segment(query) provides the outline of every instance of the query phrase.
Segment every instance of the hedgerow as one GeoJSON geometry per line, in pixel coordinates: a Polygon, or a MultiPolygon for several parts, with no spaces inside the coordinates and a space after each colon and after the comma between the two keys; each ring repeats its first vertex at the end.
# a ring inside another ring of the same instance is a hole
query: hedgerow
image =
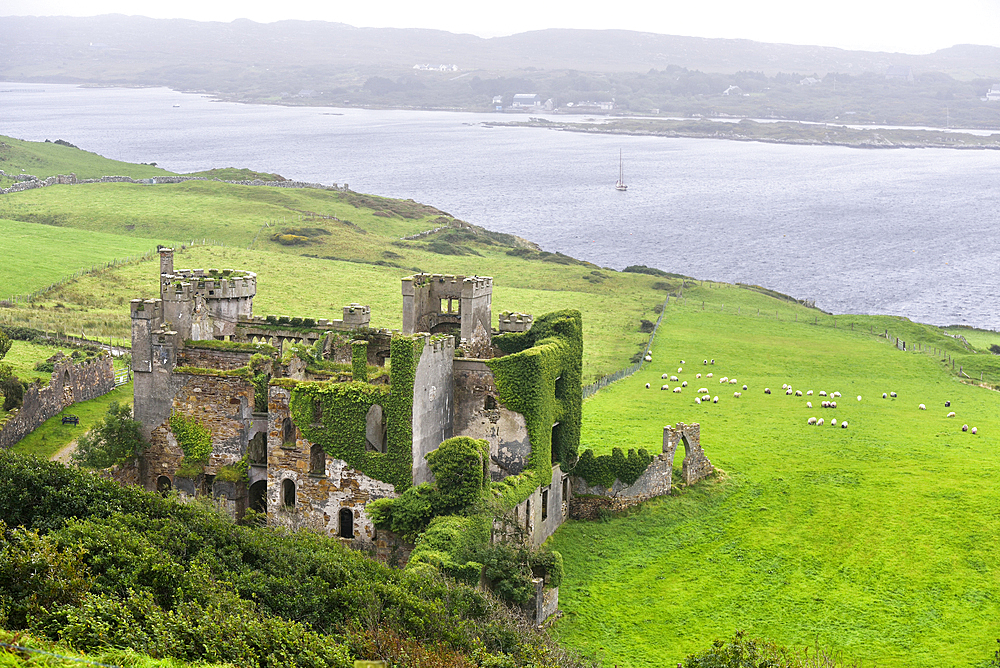
{"type": "Polygon", "coordinates": [[[630,448],[627,457],[620,448],[614,447],[611,455],[595,456],[593,450],[588,449],[582,453],[576,464],[571,470],[572,474],[583,478],[590,485],[598,485],[608,488],[613,486],[615,479],[619,479],[626,485],[631,485],[636,482],[652,461],[654,457],[641,447],[638,451],[630,448]]]}

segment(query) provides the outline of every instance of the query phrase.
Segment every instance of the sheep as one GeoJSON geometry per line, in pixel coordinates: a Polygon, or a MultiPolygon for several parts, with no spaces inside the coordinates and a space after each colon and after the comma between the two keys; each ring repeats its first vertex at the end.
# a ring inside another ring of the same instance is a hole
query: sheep
{"type": "Polygon", "coordinates": [[[715,363],[714,357],[712,360],[711,358],[710,364],[712,365],[716,364],[715,363]]]}
{"type": "Polygon", "coordinates": [[[683,386],[681,387],[686,387],[688,386],[688,382],[687,381],[683,381],[681,385],[683,386]]]}
{"type": "Polygon", "coordinates": [[[670,389],[669,386],[670,385],[665,384],[660,387],[661,391],[670,389]]]}
{"type": "Polygon", "coordinates": [[[962,431],[966,433],[969,429],[968,425],[966,424],[965,423],[962,427],[962,431]]]}
{"type": "Polygon", "coordinates": [[[683,371],[683,367],[678,367],[677,372],[678,373],[684,372],[683,371]]]}
{"type": "Polygon", "coordinates": [[[946,401],[944,405],[946,407],[950,407],[951,402],[950,401],[946,401]]]}
{"type": "Polygon", "coordinates": [[[790,389],[786,390],[786,395],[791,395],[793,394],[793,390],[789,388],[790,389]]]}
{"type": "Polygon", "coordinates": [[[862,400],[862,396],[860,395],[857,396],[857,401],[861,402],[862,400]]]}
{"type": "Polygon", "coordinates": [[[677,376],[675,375],[671,375],[670,377],[669,375],[669,380],[673,382],[677,382],[679,380],[677,376]]]}
{"type": "Polygon", "coordinates": [[[680,364],[682,365],[686,363],[684,360],[680,360],[680,364]]]}
{"type": "Polygon", "coordinates": [[[841,397],[841,393],[839,392],[834,392],[831,396],[835,398],[839,398],[841,397]]]}
{"type": "Polygon", "coordinates": [[[700,394],[708,394],[709,392],[709,390],[708,389],[703,387],[704,388],[700,388],[696,391],[700,394]]]}
{"type": "Polygon", "coordinates": [[[803,396],[803,394],[801,390],[799,390],[795,391],[795,397],[799,397],[803,396]]]}
{"type": "Polygon", "coordinates": [[[783,384],[782,387],[783,390],[787,390],[789,388],[788,384],[783,384]]]}
{"type": "Polygon", "coordinates": [[[771,390],[768,388],[764,388],[764,394],[770,395],[771,394],[771,390]]]}
{"type": "Polygon", "coordinates": [[[888,393],[883,393],[882,396],[883,399],[886,399],[888,395],[886,394],[888,393]]]}
{"type": "Polygon", "coordinates": [[[644,357],[644,358],[646,362],[651,362],[652,360],[652,356],[648,354],[644,357]]]}
{"type": "Polygon", "coordinates": [[[956,416],[956,413],[952,411],[953,412],[949,412],[946,417],[951,418],[956,416]]]}
{"type": "Polygon", "coordinates": [[[827,393],[828,392],[820,390],[822,391],[819,391],[819,396],[827,396],[827,393]]]}
{"type": "Polygon", "coordinates": [[[668,374],[665,373],[661,375],[661,379],[667,379],[669,378],[668,374]]]}
{"type": "Polygon", "coordinates": [[[708,373],[707,376],[707,378],[711,378],[713,377],[713,373],[708,373]]]}
{"type": "Polygon", "coordinates": [[[700,397],[696,397],[695,402],[696,404],[700,404],[701,403],[701,399],[700,397]]]}
{"type": "Polygon", "coordinates": [[[817,426],[823,426],[824,424],[824,420],[823,418],[819,418],[817,422],[817,426]]]}
{"type": "Polygon", "coordinates": [[[718,396],[714,396],[712,401],[716,404],[719,402],[719,398],[718,396]]]}
{"type": "Polygon", "coordinates": [[[837,427],[837,420],[834,418],[832,418],[830,422],[831,426],[833,427],[837,427]]]}
{"type": "Polygon", "coordinates": [[[650,389],[650,383],[646,383],[645,385],[645,389],[650,389]]]}
{"type": "Polygon", "coordinates": [[[813,406],[811,400],[810,402],[806,402],[807,407],[811,409],[813,406]]]}
{"type": "Polygon", "coordinates": [[[897,397],[897,393],[893,391],[894,392],[890,392],[890,396],[891,398],[895,398],[897,397]]]}
{"type": "Polygon", "coordinates": [[[706,358],[704,361],[703,359],[703,364],[707,365],[708,364],[708,360],[706,358]]]}
{"type": "Polygon", "coordinates": [[[738,391],[737,391],[733,393],[734,398],[740,398],[742,393],[738,391]]]}
{"type": "Polygon", "coordinates": [[[972,427],[971,429],[971,433],[973,434],[977,434],[977,429],[976,427],[972,427]]]}
{"type": "Polygon", "coordinates": [[[813,394],[813,390],[808,390],[806,393],[807,396],[812,396],[813,394]]]}
{"type": "Polygon", "coordinates": [[[720,379],[719,383],[724,383],[728,381],[729,379],[730,378],[724,376],[720,379]]]}
{"type": "Polygon", "coordinates": [[[842,421],[841,424],[841,428],[843,429],[847,429],[848,427],[848,422],[846,421],[842,421]]]}
{"type": "Polygon", "coordinates": [[[809,425],[816,425],[817,423],[817,418],[815,417],[812,417],[808,418],[807,423],[809,425]]]}
{"type": "Polygon", "coordinates": [[[833,401],[834,402],[830,402],[830,408],[836,409],[837,407],[837,402],[833,401]]]}
{"type": "Polygon", "coordinates": [[[703,376],[701,375],[703,374],[699,373],[697,374],[696,375],[696,379],[699,379],[703,376]]]}
{"type": "Polygon", "coordinates": [[[748,391],[748,387],[745,383],[742,387],[742,390],[746,391],[747,389],[748,391]]]}
{"type": "Polygon", "coordinates": [[[675,387],[673,390],[674,393],[679,393],[682,391],[681,387],[675,387]]]}
{"type": "Polygon", "coordinates": [[[918,407],[919,410],[926,410],[926,408],[925,404],[920,403],[918,407]]]}
{"type": "Polygon", "coordinates": [[[737,379],[730,379],[729,383],[734,385],[739,383],[738,382],[737,379]]]}

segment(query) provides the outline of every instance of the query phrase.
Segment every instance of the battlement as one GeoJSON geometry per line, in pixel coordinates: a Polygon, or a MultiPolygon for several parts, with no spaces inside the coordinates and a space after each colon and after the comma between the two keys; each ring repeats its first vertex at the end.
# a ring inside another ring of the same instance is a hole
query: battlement
{"type": "Polygon", "coordinates": [[[508,332],[524,332],[529,330],[533,322],[533,317],[531,314],[512,312],[505,312],[500,314],[498,321],[499,325],[499,330],[501,333],[508,332]]]}
{"type": "Polygon", "coordinates": [[[352,303],[348,306],[343,307],[343,325],[356,328],[369,325],[371,318],[370,306],[352,303]]]}
{"type": "MultiPolygon", "coordinates": [[[[245,299],[254,297],[256,293],[256,276],[255,272],[211,269],[210,270],[196,269],[192,270],[181,270],[170,273],[160,273],[161,298],[172,301],[187,301],[198,295],[207,300],[234,299],[245,299]]],[[[161,265],[163,264],[161,250],[161,265]]]]}
{"type": "Polygon", "coordinates": [[[417,289],[428,289],[434,298],[457,298],[464,297],[468,298],[484,296],[492,293],[492,277],[475,276],[471,277],[460,275],[420,273],[402,279],[402,295],[407,296],[414,296],[417,289]]]}
{"type": "Polygon", "coordinates": [[[454,356],[455,344],[455,340],[453,336],[447,335],[435,335],[423,333],[425,351],[428,347],[434,354],[445,354],[449,356],[449,359],[454,356]]]}
{"type": "Polygon", "coordinates": [[[145,300],[137,299],[133,299],[130,303],[130,311],[132,319],[158,320],[162,319],[163,311],[163,307],[162,300],[158,299],[145,300]]]}

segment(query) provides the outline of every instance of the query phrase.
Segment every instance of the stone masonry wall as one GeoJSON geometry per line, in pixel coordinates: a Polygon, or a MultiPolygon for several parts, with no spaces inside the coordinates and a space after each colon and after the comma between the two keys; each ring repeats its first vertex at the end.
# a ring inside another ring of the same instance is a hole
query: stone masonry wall
{"type": "Polygon", "coordinates": [[[620,479],[616,479],[610,489],[597,485],[590,486],[583,478],[573,476],[573,495],[588,495],[610,497],[627,501],[632,505],[654,497],[668,494],[671,490],[671,473],[672,459],[665,454],[661,454],[653,459],[649,466],[632,485],[625,485],[620,479]]]}
{"type": "Polygon", "coordinates": [[[5,449],[14,445],[44,422],[72,404],[101,396],[114,389],[114,372],[111,357],[101,357],[74,365],[71,358],[64,358],[56,362],[49,384],[43,387],[32,384],[25,393],[22,408],[0,428],[0,449],[5,449]]]}
{"type": "Polygon", "coordinates": [[[246,366],[253,354],[249,352],[240,352],[206,349],[189,346],[185,346],[178,351],[177,358],[177,366],[187,366],[226,371],[232,370],[246,366]]]}
{"type": "Polygon", "coordinates": [[[684,485],[690,485],[714,472],[714,468],[705,454],[700,442],[700,425],[696,423],[689,425],[678,423],[675,428],[670,425],[664,426],[663,439],[663,454],[669,458],[671,469],[674,460],[677,447],[682,444],[686,452],[682,464],[682,481],[684,485]]]}

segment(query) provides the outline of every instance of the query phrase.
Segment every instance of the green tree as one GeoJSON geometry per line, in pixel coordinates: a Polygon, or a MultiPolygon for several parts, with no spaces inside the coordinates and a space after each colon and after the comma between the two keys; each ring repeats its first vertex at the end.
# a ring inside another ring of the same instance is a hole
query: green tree
{"type": "Polygon", "coordinates": [[[113,402],[109,405],[106,417],[97,423],[92,430],[79,439],[77,450],[72,457],[75,464],[92,468],[106,468],[138,456],[147,445],[141,433],[141,423],[133,419],[130,405],[113,402]]]}

